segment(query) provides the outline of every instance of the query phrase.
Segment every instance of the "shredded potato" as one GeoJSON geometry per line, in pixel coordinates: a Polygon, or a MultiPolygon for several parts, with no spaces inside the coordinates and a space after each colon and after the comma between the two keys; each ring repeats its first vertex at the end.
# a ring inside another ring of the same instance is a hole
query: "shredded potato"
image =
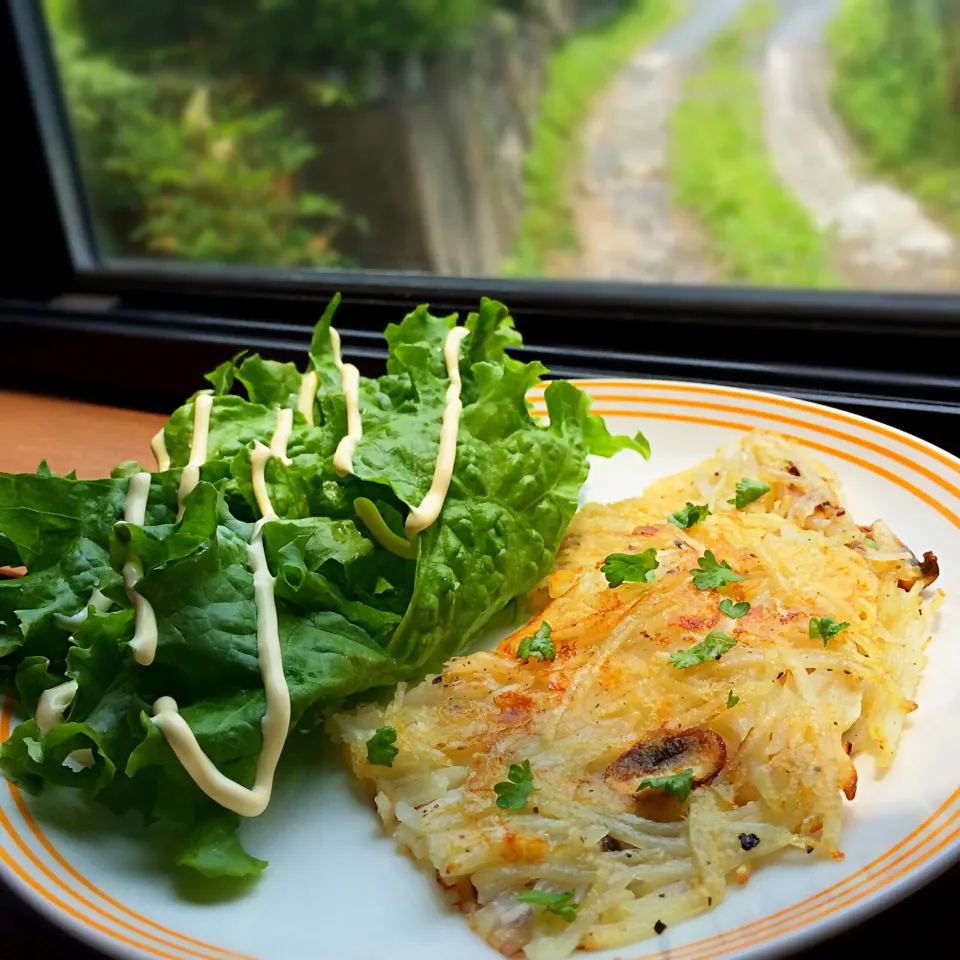
{"type": "Polygon", "coordinates": [[[443,675],[397,692],[393,702],[332,716],[331,729],[344,743],[356,774],[374,785],[378,814],[399,843],[452,890],[474,929],[503,954],[558,960],[578,948],[615,948],[641,939],[722,902],[728,882],[746,883],[755,866],[788,846],[839,859],[842,804],[857,795],[856,755],[869,750],[883,767],[892,760],[923,669],[931,616],[943,596],[926,589],[937,574],[935,556],[919,561],[882,522],[859,528],[845,511],[835,479],[826,468],[776,435],[752,433],[692,470],[656,482],[639,498],[610,505],[589,504],[573,519],[553,571],[534,593],[541,613],[493,650],[451,660],[443,675]],[[654,547],[658,564],[651,581],[609,587],[601,567],[610,553],[641,553],[654,547]],[[534,788],[522,809],[500,809],[493,786],[508,779],[509,766],[530,760],[534,788]],[[669,656],[699,644],[713,630],[736,641],[721,657],[680,669],[669,656]],[[699,590],[690,573],[708,550],[746,579],[699,590]],[[396,729],[398,754],[389,767],[369,763],[365,742],[385,725],[396,729]],[[519,643],[548,622],[556,658],[518,660],[519,643]],[[569,895],[576,908],[563,915],[517,897],[526,891],[569,895]],[[738,510],[730,502],[744,476],[770,485],[767,493],[738,510]],[[688,501],[709,506],[711,514],[688,530],[667,522],[688,501]],[[826,641],[809,633],[812,616],[849,624],[826,641]],[[688,778],[689,797],[641,782],[661,776],[688,778]],[[736,620],[718,609],[721,599],[750,603],[747,614],[736,620]]]}

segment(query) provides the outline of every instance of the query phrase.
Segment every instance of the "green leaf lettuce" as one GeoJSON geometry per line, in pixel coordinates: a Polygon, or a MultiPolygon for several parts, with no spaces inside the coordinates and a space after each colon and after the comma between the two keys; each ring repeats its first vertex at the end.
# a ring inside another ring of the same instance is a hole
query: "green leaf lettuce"
{"type": "Polygon", "coordinates": [[[143,468],[122,463],[107,480],[79,480],[50,474],[0,475],[0,560],[27,565],[26,577],[0,582],[0,682],[30,716],[44,690],[71,679],[79,689],[61,724],[42,734],[33,718],[21,723],[0,750],[0,770],[29,793],[54,785],[75,787],[110,809],[174,823],[182,833],[175,861],[209,876],[255,876],[266,864],[246,854],[235,834],[240,818],[217,806],[194,784],[150,717],[160,696],[172,696],[207,756],[226,776],[251,787],[260,753],[265,700],[258,653],[257,612],[248,552],[258,511],[249,458],[255,441],[269,445],[281,406],[294,408],[287,464],[275,458],[265,466],[265,487],[279,519],[262,527],[264,551],[273,578],[283,667],[291,699],[293,729],[314,728],[328,708],[387,693],[401,680],[415,681],[464,649],[490,620],[535,586],[551,567],[588,473],[588,455],[610,456],[624,450],[650,456],[644,437],[612,437],[581,391],[566,382],[551,382],[544,393],[548,419],[531,416],[526,395],[540,383],[546,368],[509,355],[522,342],[504,305],[486,299],[468,318],[459,357],[463,404],[452,480],[438,521],[411,539],[404,519],[431,489],[449,380],[442,347],[457,317],[437,317],[421,306],[385,331],[390,354],[384,376],[359,379],[363,435],[354,451],[352,475],[340,476],[332,457],[346,430],[346,408],[330,328],[340,298],[335,298],[316,327],[306,371],[254,355],[225,362],[208,376],[212,401],[206,462],[178,520],[177,490],[192,449],[197,394],[174,412],[163,429],[171,468],[153,475],[144,525],[126,523],[123,514],[129,478],[143,468]],[[121,574],[130,557],[143,567],[136,590],[154,609],[159,639],[151,666],[136,664],[130,646],[136,619],[121,574]],[[307,419],[298,408],[305,375],[315,375],[316,393],[307,419]],[[108,611],[89,605],[95,588],[113,601],[108,611]]]}

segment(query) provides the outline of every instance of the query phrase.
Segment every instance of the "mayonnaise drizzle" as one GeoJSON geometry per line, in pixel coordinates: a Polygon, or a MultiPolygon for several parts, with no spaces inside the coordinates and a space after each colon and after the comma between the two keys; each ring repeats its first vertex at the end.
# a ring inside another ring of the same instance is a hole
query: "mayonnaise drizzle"
{"type": "Polygon", "coordinates": [[[318,375],[316,371],[310,371],[304,375],[300,388],[298,398],[298,409],[303,415],[309,425],[314,426],[314,403],[318,388],[318,375]]]}
{"type": "MultiPolygon", "coordinates": [[[[275,457],[289,463],[286,452],[292,428],[292,409],[280,409],[269,448],[256,440],[251,455],[251,475],[255,498],[263,517],[256,524],[246,553],[253,578],[257,620],[258,659],[265,691],[266,706],[261,725],[263,740],[253,788],[247,788],[226,777],[201,750],[193,731],[180,714],[175,699],[161,696],[153,705],[153,720],[192,779],[206,795],[225,808],[245,817],[259,816],[269,804],[277,765],[288,735],[291,715],[291,701],[283,667],[275,594],[275,578],[270,574],[262,539],[264,525],[279,519],[269,498],[265,477],[266,462],[275,457]]],[[[406,533],[413,537],[438,519],[452,479],[462,405],[459,360],[460,344],[469,332],[464,327],[453,327],[444,341],[444,358],[450,384],[446,393],[438,454],[431,487],[421,504],[411,510],[406,522],[406,533]]],[[[330,337],[334,360],[341,373],[341,384],[347,407],[347,434],[341,439],[334,456],[334,467],[342,475],[352,473],[352,456],[363,432],[359,408],[359,372],[354,365],[342,363],[339,333],[331,326],[330,337]]],[[[179,493],[182,514],[182,501],[199,482],[199,468],[206,458],[212,396],[202,393],[195,401],[194,433],[189,464],[184,470],[179,493]]],[[[136,610],[137,628],[132,648],[141,632],[141,617],[151,620],[153,645],[148,661],[142,647],[134,652],[139,663],[152,663],[156,645],[156,622],[151,606],[132,590],[143,569],[134,558],[124,566],[124,580],[136,610]],[[128,583],[128,566],[137,577],[128,583]]],[[[149,474],[132,477],[124,519],[142,524],[149,484],[149,474]],[[146,482],[141,504],[137,498],[145,476],[146,482]],[[139,521],[132,517],[139,508],[139,521]]],[[[298,408],[311,425],[318,378],[314,371],[304,376],[298,398],[298,408]]]]}
{"type": "Polygon", "coordinates": [[[352,457],[358,443],[362,436],[362,423],[359,408],[359,371],[354,365],[342,362],[340,337],[338,332],[331,326],[330,331],[331,348],[335,364],[341,372],[341,388],[345,399],[347,414],[347,434],[340,440],[334,455],[333,462],[335,470],[342,476],[353,473],[352,457]]]}
{"type": "Polygon", "coordinates": [[[287,448],[292,431],[293,421],[293,410],[289,408],[278,409],[275,430],[271,440],[269,449],[272,456],[279,459],[286,465],[290,465],[292,461],[286,455],[287,448]]]}
{"type": "Polygon", "coordinates": [[[165,443],[164,429],[161,429],[151,440],[151,449],[156,461],[158,470],[162,472],[170,469],[171,461],[165,443]]]}
{"type": "Polygon", "coordinates": [[[263,739],[253,789],[248,789],[224,776],[202,751],[192,730],[179,713],[177,703],[170,697],[159,698],[153,706],[153,720],[190,776],[203,792],[221,806],[245,817],[259,816],[270,802],[276,768],[289,731],[291,712],[290,696],[284,673],[279,636],[275,592],[275,578],[270,574],[262,541],[263,525],[278,519],[267,492],[264,476],[265,463],[273,456],[286,460],[286,448],[292,421],[292,410],[280,410],[278,414],[277,425],[269,448],[257,441],[250,457],[254,491],[263,516],[255,525],[248,551],[248,563],[253,574],[257,621],[258,657],[265,690],[266,708],[261,724],[263,739]]]}
{"type": "Polygon", "coordinates": [[[465,327],[454,327],[449,331],[444,344],[444,358],[450,384],[446,393],[438,453],[431,486],[420,505],[411,509],[405,524],[405,532],[411,538],[434,523],[439,516],[450,485],[455,464],[457,440],[462,406],[461,395],[462,385],[459,367],[459,356],[460,344],[469,332],[465,327]]]}
{"type": "Polygon", "coordinates": [[[46,690],[42,692],[38,700],[35,718],[39,730],[43,735],[63,722],[63,715],[72,703],[79,689],[77,681],[72,680],[46,690]]]}
{"type": "Polygon", "coordinates": [[[208,393],[200,393],[195,399],[193,435],[189,460],[182,473],[178,494],[179,511],[177,519],[181,521],[183,514],[183,501],[195,488],[199,482],[200,468],[207,459],[209,428],[213,397],[208,393]]]}
{"type": "MultiPolygon", "coordinates": [[[[123,565],[123,577],[125,590],[134,608],[135,614],[135,629],[134,636],[129,645],[133,651],[136,662],[146,666],[152,664],[156,653],[157,639],[157,627],[155,613],[150,603],[135,590],[136,585],[143,575],[142,561],[132,555],[123,565]]],[[[152,475],[148,473],[139,473],[130,478],[124,509],[124,520],[128,523],[143,526],[152,475]]]]}
{"type": "Polygon", "coordinates": [[[55,623],[63,629],[73,632],[85,622],[89,614],[89,607],[93,606],[98,612],[106,612],[113,605],[113,601],[107,597],[98,589],[94,589],[87,602],[79,612],[71,616],[55,615],[55,623]]]}
{"type": "MultiPolygon", "coordinates": [[[[44,734],[63,723],[66,710],[71,706],[79,689],[77,681],[71,680],[45,691],[39,696],[35,717],[39,733],[44,734]]],[[[95,761],[92,748],[81,748],[71,752],[63,762],[63,766],[73,770],[92,767],[95,761]]]]}

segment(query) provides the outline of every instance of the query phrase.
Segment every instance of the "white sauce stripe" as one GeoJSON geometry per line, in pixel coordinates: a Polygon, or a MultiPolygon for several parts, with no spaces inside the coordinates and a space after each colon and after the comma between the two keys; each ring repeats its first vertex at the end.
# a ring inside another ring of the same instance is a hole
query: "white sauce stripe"
{"type": "Polygon", "coordinates": [[[71,680],[67,682],[46,690],[39,697],[35,718],[39,731],[44,734],[63,722],[63,715],[72,703],[79,689],[77,681],[71,680]]]}
{"type": "Polygon", "coordinates": [[[61,628],[73,632],[85,622],[89,614],[89,607],[93,606],[98,612],[106,612],[113,605],[113,601],[108,598],[98,589],[94,589],[84,607],[77,613],[71,616],[55,615],[55,623],[61,628]]]}
{"type": "Polygon", "coordinates": [[[151,439],[151,449],[156,461],[158,470],[162,472],[170,469],[171,461],[165,445],[165,441],[164,430],[162,429],[151,439]]]}
{"type": "Polygon", "coordinates": [[[420,505],[411,509],[405,524],[405,531],[409,537],[413,537],[434,523],[439,516],[449,489],[455,464],[457,442],[462,405],[461,396],[462,385],[459,367],[459,354],[461,342],[468,334],[466,327],[454,327],[449,331],[444,344],[445,363],[450,382],[445,399],[438,454],[430,489],[420,505]]]}
{"type": "Polygon", "coordinates": [[[359,371],[353,364],[343,364],[341,354],[341,343],[338,331],[331,326],[330,331],[331,349],[334,361],[341,373],[341,388],[345,399],[347,414],[347,433],[340,441],[333,457],[334,468],[340,476],[344,476],[353,472],[352,457],[358,443],[362,437],[362,423],[359,407],[359,371]]]}
{"type": "MultiPolygon", "coordinates": [[[[63,722],[66,710],[71,706],[79,689],[77,681],[71,680],[45,691],[39,696],[35,717],[39,733],[45,734],[63,722]]],[[[72,751],[61,764],[75,772],[95,764],[93,751],[87,747],[72,751]]]]}
{"type": "Polygon", "coordinates": [[[252,484],[255,498],[262,516],[269,520],[276,520],[277,516],[273,509],[266,486],[265,475],[265,468],[267,461],[273,457],[271,450],[259,441],[254,441],[254,448],[250,455],[252,484]]]}
{"type": "Polygon", "coordinates": [[[153,709],[153,720],[190,776],[203,792],[221,806],[245,817],[259,816],[270,802],[276,769],[289,731],[291,712],[290,696],[283,669],[275,595],[275,578],[270,574],[262,540],[262,531],[265,524],[277,519],[266,489],[264,474],[266,462],[273,456],[286,460],[286,449],[292,422],[292,410],[279,410],[275,431],[269,448],[256,441],[251,456],[251,469],[255,495],[263,516],[255,525],[251,542],[247,549],[249,565],[253,575],[257,620],[258,658],[265,691],[266,708],[261,725],[263,740],[253,788],[248,789],[224,776],[202,751],[192,730],[179,714],[176,702],[168,697],[158,698],[153,709]]]}
{"type": "Polygon", "coordinates": [[[199,482],[200,468],[207,459],[210,418],[214,396],[208,393],[197,394],[194,403],[194,416],[193,435],[189,460],[182,473],[178,494],[179,511],[177,521],[183,518],[183,501],[195,488],[199,482]]]}
{"type": "Polygon", "coordinates": [[[300,388],[298,398],[298,410],[305,418],[309,425],[314,426],[314,403],[318,389],[318,375],[316,371],[310,371],[304,375],[300,388]]]}
{"type": "MultiPolygon", "coordinates": [[[[158,636],[155,612],[149,602],[134,589],[144,573],[139,559],[131,556],[123,566],[124,588],[135,610],[135,629],[134,636],[130,643],[136,662],[146,666],[152,664],[155,657],[158,636]]],[[[151,475],[147,473],[140,473],[130,478],[124,511],[124,518],[127,523],[143,526],[150,487],[151,475]]]]}
{"type": "Polygon", "coordinates": [[[293,426],[293,410],[289,408],[278,409],[275,429],[269,448],[272,455],[288,466],[292,461],[287,457],[286,453],[293,426]]]}

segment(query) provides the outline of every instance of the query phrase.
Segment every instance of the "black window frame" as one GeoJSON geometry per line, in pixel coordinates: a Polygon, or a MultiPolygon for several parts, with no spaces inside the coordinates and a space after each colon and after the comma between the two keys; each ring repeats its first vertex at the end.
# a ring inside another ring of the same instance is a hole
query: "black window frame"
{"type": "Polygon", "coordinates": [[[953,362],[960,336],[960,297],[731,287],[688,287],[619,283],[432,276],[384,271],[283,270],[99,257],[40,0],[13,0],[0,10],[0,76],[10,97],[8,179],[20,204],[16,235],[0,280],[0,385],[168,411],[202,382],[202,374],[233,351],[252,348],[281,359],[301,359],[314,320],[335,290],[344,295],[341,319],[346,353],[368,370],[376,370],[384,359],[382,328],[418,303],[466,313],[485,295],[508,303],[527,342],[527,353],[543,360],[555,375],[670,378],[777,391],[862,412],[949,446],[960,405],[960,384],[953,362]]]}
{"type": "MultiPolygon", "coordinates": [[[[668,378],[767,390],[818,401],[878,419],[960,454],[960,379],[954,370],[960,336],[960,297],[777,290],[731,287],[691,288],[568,281],[553,282],[400,274],[387,272],[283,271],[99,258],[39,0],[9,0],[0,6],[0,87],[5,93],[7,236],[0,274],[0,389],[19,389],[167,412],[204,383],[201,374],[238,349],[256,349],[275,358],[301,360],[315,319],[334,290],[344,294],[340,323],[346,355],[368,372],[378,371],[385,357],[382,328],[419,302],[444,310],[468,311],[486,294],[509,304],[532,354],[558,375],[668,378]]],[[[852,945],[907,949],[918,926],[947,935],[949,897],[960,872],[956,866],[926,890],[849,933],[814,948],[820,956],[847,956],[852,945]]],[[[11,898],[0,883],[0,929],[43,954],[68,940],[11,898]]]]}

